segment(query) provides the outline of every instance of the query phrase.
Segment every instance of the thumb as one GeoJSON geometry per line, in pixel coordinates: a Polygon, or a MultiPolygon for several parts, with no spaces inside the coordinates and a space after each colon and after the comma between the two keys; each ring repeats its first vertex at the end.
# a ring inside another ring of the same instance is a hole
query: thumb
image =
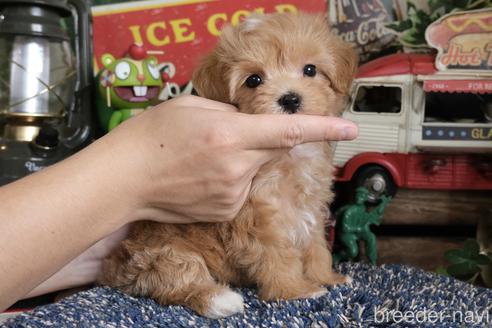
{"type": "Polygon", "coordinates": [[[291,148],[297,145],[311,142],[328,141],[351,140],[356,138],[358,134],[358,128],[354,123],[337,117],[333,117],[310,115],[301,115],[299,114],[291,115],[260,114],[258,115],[244,115],[239,127],[238,128],[241,137],[243,149],[247,149],[251,150],[256,149],[291,148]]]}

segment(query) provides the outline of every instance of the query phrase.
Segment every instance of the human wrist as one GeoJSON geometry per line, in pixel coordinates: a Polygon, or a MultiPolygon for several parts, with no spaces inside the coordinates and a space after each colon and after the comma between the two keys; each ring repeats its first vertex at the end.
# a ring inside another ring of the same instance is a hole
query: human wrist
{"type": "Polygon", "coordinates": [[[129,163],[133,159],[128,156],[121,156],[125,150],[121,142],[114,142],[115,140],[108,135],[96,141],[78,154],[82,157],[78,162],[81,164],[88,162],[85,175],[91,178],[86,189],[93,195],[87,195],[88,198],[92,200],[93,209],[102,220],[108,220],[116,229],[134,220],[135,213],[139,207],[140,193],[136,180],[139,180],[132,171],[129,163]]]}

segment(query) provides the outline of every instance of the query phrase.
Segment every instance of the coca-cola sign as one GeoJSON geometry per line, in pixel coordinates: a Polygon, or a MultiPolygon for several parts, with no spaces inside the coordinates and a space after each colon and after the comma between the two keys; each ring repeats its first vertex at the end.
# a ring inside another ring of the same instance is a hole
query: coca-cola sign
{"type": "Polygon", "coordinates": [[[393,42],[395,36],[386,28],[386,24],[393,21],[392,12],[392,2],[387,0],[354,1],[340,0],[329,0],[329,17],[332,28],[343,40],[353,44],[360,54],[361,61],[366,61],[375,55],[379,53],[393,42]]]}

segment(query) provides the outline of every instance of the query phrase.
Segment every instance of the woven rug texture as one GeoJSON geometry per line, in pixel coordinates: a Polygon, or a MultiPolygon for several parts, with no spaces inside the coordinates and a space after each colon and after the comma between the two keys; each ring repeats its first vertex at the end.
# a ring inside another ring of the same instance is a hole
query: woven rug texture
{"type": "Polygon", "coordinates": [[[354,278],[352,284],[330,287],[327,294],[317,299],[313,299],[267,302],[259,300],[254,289],[237,289],[243,294],[245,301],[245,313],[218,320],[207,319],[182,306],[170,306],[162,307],[151,299],[131,297],[111,288],[97,287],[74,295],[56,303],[40,307],[7,321],[4,327],[205,327],[401,327],[492,327],[492,290],[473,286],[449,277],[438,275],[403,265],[391,265],[373,266],[363,263],[342,263],[335,269],[354,278]]]}

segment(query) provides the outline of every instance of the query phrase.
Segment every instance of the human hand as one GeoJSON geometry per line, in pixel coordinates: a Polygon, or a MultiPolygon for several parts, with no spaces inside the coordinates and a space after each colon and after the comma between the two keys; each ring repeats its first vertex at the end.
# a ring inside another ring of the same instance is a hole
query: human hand
{"type": "Polygon", "coordinates": [[[252,115],[237,113],[233,106],[193,96],[183,96],[161,104],[123,123],[102,139],[109,145],[111,162],[120,173],[123,183],[135,206],[134,214],[129,220],[147,219],[173,223],[205,221],[209,222],[233,219],[241,208],[249,192],[252,180],[260,167],[268,161],[296,145],[307,142],[352,139],[357,136],[357,127],[351,122],[338,118],[307,115],[252,115]]]}

